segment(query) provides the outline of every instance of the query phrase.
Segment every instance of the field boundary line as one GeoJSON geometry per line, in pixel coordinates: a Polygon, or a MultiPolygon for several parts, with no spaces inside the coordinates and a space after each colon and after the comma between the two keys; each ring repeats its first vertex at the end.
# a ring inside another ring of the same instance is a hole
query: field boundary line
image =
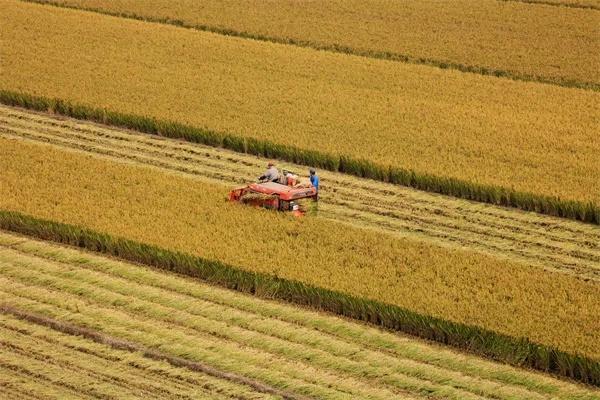
{"type": "Polygon", "coordinates": [[[110,346],[115,349],[141,353],[144,357],[159,361],[165,361],[176,367],[186,368],[192,371],[199,372],[221,379],[251,387],[257,391],[264,393],[280,396],[285,399],[296,400],[294,399],[302,400],[311,398],[280,390],[262,383],[234,373],[222,371],[200,362],[191,361],[184,358],[169,355],[154,349],[148,348],[133,342],[110,336],[94,330],[72,324],[34,313],[24,311],[7,304],[0,304],[0,313],[11,315],[19,319],[49,328],[56,331],[75,336],[80,336],[98,343],[110,346]]]}
{"type": "MultiPolygon", "coordinates": [[[[94,7],[86,7],[67,4],[54,0],[18,0],[22,2],[95,13],[120,18],[129,19],[152,23],[168,25],[226,36],[311,49],[361,57],[428,66],[440,69],[446,69],[486,76],[509,79],[517,81],[531,82],[592,91],[600,92],[600,83],[582,81],[560,77],[552,78],[539,75],[534,75],[513,71],[440,60],[426,57],[421,57],[386,51],[362,50],[341,44],[327,44],[304,40],[266,35],[208,25],[191,23],[179,19],[161,18],[138,15],[134,13],[116,12],[94,7]]],[[[523,0],[498,0],[508,2],[522,2],[530,4],[536,3],[523,0]]]]}
{"type": "Polygon", "coordinates": [[[536,5],[540,5],[558,7],[562,7],[579,9],[596,10],[600,10],[600,6],[593,5],[591,4],[587,5],[583,4],[567,3],[561,2],[556,2],[540,0],[497,0],[497,1],[509,3],[522,3],[535,6],[536,5]]]}
{"type": "Polygon", "coordinates": [[[248,271],[216,261],[122,238],[67,224],[40,219],[16,212],[0,211],[0,228],[35,238],[78,247],[116,257],[124,260],[178,273],[216,285],[265,298],[281,300],[371,323],[390,330],[403,332],[426,339],[435,341],[516,366],[527,367],[567,377],[588,384],[600,387],[600,361],[585,356],[572,354],[547,346],[531,342],[526,338],[516,338],[478,327],[454,322],[431,316],[419,314],[401,307],[355,296],[265,274],[248,271]]]}
{"type": "Polygon", "coordinates": [[[234,134],[220,132],[167,120],[161,120],[150,117],[123,113],[55,98],[51,98],[6,90],[0,88],[0,103],[10,106],[17,106],[27,109],[61,115],[81,120],[88,120],[111,126],[126,128],[149,134],[167,137],[267,158],[274,158],[293,163],[404,186],[424,191],[485,203],[515,208],[600,225],[600,205],[593,203],[518,191],[504,187],[482,184],[449,177],[431,175],[398,167],[386,166],[362,159],[357,159],[343,155],[339,156],[314,150],[306,150],[291,146],[234,134]]]}

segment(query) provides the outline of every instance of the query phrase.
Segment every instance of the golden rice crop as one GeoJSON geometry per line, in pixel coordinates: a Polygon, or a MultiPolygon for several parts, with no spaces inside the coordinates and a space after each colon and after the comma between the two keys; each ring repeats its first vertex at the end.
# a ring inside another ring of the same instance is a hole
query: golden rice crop
{"type": "Polygon", "coordinates": [[[344,55],[241,39],[173,27],[9,0],[1,3],[2,45],[0,88],[66,99],[123,112],[179,121],[184,123],[334,154],[342,154],[417,171],[569,199],[598,202],[600,198],[600,165],[597,161],[600,145],[596,134],[599,93],[540,84],[518,82],[426,67],[344,55]]]}
{"type": "Polygon", "coordinates": [[[212,0],[199,2],[192,0],[151,0],[142,2],[134,0],[59,0],[59,4],[157,20],[163,20],[222,32],[354,53],[383,57],[403,56],[415,62],[430,62],[436,65],[472,67],[474,71],[540,78],[561,83],[579,82],[600,84],[600,63],[594,55],[600,52],[600,44],[596,28],[600,21],[600,15],[582,10],[531,6],[512,2],[508,4],[489,0],[475,2],[470,0],[401,2],[381,0],[338,0],[299,2],[291,0],[246,1],[234,0],[212,0]]]}
{"type": "MultiPolygon", "coordinates": [[[[88,372],[101,367],[106,376],[129,377],[136,368],[140,379],[124,379],[119,383],[138,388],[156,388],[159,384],[167,391],[221,388],[220,394],[231,394],[232,384],[179,368],[174,368],[90,341],[102,337],[110,344],[126,339],[133,349],[150,346],[166,356],[177,354],[190,361],[203,354],[199,361],[221,372],[239,374],[243,372],[256,383],[284,387],[288,393],[303,392],[316,398],[334,397],[344,384],[354,398],[391,396],[390,390],[400,390],[417,397],[425,391],[430,396],[465,399],[491,396],[499,400],[519,398],[534,399],[596,398],[598,392],[551,377],[485,360],[412,338],[287,304],[267,301],[153,269],[0,232],[1,300],[18,307],[0,307],[0,335],[15,346],[5,353],[16,365],[29,367],[30,354],[42,354],[53,361],[52,366],[35,361],[39,373],[56,379],[54,373],[69,369],[69,361],[88,372]],[[316,386],[306,393],[310,377],[304,370],[313,371],[323,386],[316,386]],[[86,338],[68,336],[58,332],[76,334],[85,329],[86,338]],[[298,363],[288,371],[280,367],[291,362],[298,363]],[[227,362],[228,353],[233,351],[236,362],[227,362]],[[13,319],[12,314],[36,323],[13,319]],[[191,341],[178,340],[183,332],[191,341]],[[14,347],[27,348],[25,352],[14,351],[14,347]],[[53,347],[44,346],[45,341],[52,341],[53,347]]],[[[106,393],[111,381],[96,386],[100,393],[106,393]]],[[[24,379],[28,386],[35,385],[35,379],[24,379]]]]}
{"type": "Polygon", "coordinates": [[[3,153],[0,163],[0,209],[17,211],[39,217],[87,227],[95,230],[197,255],[255,271],[400,306],[413,311],[477,326],[518,337],[525,336],[536,342],[598,358],[600,338],[597,316],[600,311],[600,287],[595,283],[465,251],[454,251],[315,218],[295,219],[285,215],[225,202],[227,187],[211,185],[158,170],[117,164],[75,153],[61,151],[49,146],[2,139],[0,143],[3,153]]]}
{"type": "MultiPolygon", "coordinates": [[[[529,213],[442,196],[386,183],[321,170],[322,188],[319,205],[319,216],[356,225],[378,229],[401,236],[407,235],[423,240],[431,240],[438,244],[485,252],[496,257],[507,258],[600,281],[600,226],[529,213]]],[[[263,158],[214,147],[168,139],[56,116],[0,106],[0,136],[50,143],[55,146],[80,150],[101,157],[105,156],[117,161],[128,160],[136,164],[156,166],[162,169],[185,172],[189,177],[227,185],[236,185],[256,179],[257,174],[266,164],[263,158]]],[[[305,170],[301,165],[279,163],[279,168],[299,172],[305,170]]]]}

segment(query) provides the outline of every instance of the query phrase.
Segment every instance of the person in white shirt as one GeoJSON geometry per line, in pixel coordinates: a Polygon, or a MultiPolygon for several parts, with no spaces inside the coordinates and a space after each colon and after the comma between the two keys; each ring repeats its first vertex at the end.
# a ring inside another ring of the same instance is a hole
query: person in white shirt
{"type": "Polygon", "coordinates": [[[273,182],[278,181],[279,177],[279,172],[274,163],[273,162],[269,162],[267,168],[267,170],[258,178],[260,182],[261,181],[273,182]]]}

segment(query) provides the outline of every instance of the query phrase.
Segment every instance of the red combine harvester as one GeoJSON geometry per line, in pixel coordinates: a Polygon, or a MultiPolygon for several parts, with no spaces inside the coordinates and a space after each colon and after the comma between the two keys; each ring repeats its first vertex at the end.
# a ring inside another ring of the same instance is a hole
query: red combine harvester
{"type": "Polygon", "coordinates": [[[262,207],[282,211],[291,212],[296,216],[301,216],[306,213],[306,209],[299,202],[304,199],[309,199],[316,200],[317,192],[316,188],[312,186],[304,187],[298,187],[290,186],[274,182],[268,182],[264,183],[252,183],[246,186],[233,189],[229,195],[229,200],[239,202],[257,207],[262,207]]]}

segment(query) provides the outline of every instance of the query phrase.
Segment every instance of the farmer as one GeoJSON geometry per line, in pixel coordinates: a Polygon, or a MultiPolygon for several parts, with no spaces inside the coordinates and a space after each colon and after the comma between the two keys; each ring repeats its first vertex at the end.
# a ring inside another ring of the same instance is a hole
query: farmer
{"type": "Polygon", "coordinates": [[[261,181],[273,182],[278,180],[279,178],[279,172],[274,163],[273,162],[269,162],[267,168],[267,169],[263,175],[258,178],[260,182],[261,181]]]}
{"type": "Polygon", "coordinates": [[[318,200],[319,184],[319,178],[316,174],[316,172],[314,168],[310,168],[309,172],[310,176],[309,176],[311,184],[314,186],[317,191],[317,195],[314,200],[318,200]]]}

